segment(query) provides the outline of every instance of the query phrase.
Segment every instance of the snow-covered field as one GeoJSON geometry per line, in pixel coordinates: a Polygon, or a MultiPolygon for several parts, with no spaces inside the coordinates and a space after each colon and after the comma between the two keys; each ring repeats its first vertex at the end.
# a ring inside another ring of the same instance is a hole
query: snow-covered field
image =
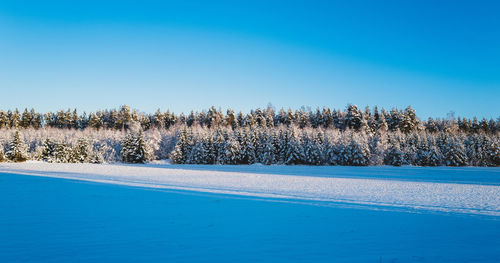
{"type": "Polygon", "coordinates": [[[35,162],[26,163],[0,163],[0,173],[9,173],[61,178],[144,187],[183,190],[257,197],[261,198],[313,202],[324,205],[354,205],[374,209],[393,209],[415,211],[435,211],[496,216],[500,216],[500,168],[451,168],[447,167],[435,168],[407,167],[320,167],[298,166],[264,166],[260,165],[240,166],[171,165],[167,164],[129,165],[55,164],[35,162]]]}
{"type": "Polygon", "coordinates": [[[144,165],[91,165],[87,164],[1,163],[0,168],[0,262],[248,262],[500,262],[499,168],[341,167],[273,166],[214,166],[154,164],[144,165]]]}

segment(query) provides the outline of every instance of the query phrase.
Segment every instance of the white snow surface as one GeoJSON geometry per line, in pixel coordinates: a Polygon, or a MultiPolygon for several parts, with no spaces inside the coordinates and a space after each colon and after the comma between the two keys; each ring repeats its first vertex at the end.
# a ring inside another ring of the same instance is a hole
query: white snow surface
{"type": "Polygon", "coordinates": [[[393,167],[366,167],[362,168],[350,167],[270,166],[253,165],[249,166],[216,166],[153,164],[145,165],[103,164],[61,164],[37,162],[25,163],[0,163],[0,173],[9,173],[60,178],[154,188],[175,189],[203,192],[260,197],[269,199],[314,201],[322,204],[343,205],[359,205],[375,209],[401,209],[413,211],[438,211],[454,213],[500,216],[500,168],[430,168],[408,167],[397,168],[393,167]],[[425,177],[425,173],[432,173],[436,178],[425,177]],[[480,180],[473,180],[475,175],[480,180]]]}

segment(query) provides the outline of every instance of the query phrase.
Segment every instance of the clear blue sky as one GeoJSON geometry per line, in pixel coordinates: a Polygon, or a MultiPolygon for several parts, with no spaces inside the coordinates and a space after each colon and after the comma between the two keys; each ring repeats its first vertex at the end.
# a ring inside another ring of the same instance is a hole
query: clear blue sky
{"type": "Polygon", "coordinates": [[[206,109],[212,105],[246,111],[272,103],[276,108],[301,106],[343,108],[350,102],[362,107],[377,105],[387,108],[413,106],[420,117],[444,117],[452,110],[457,116],[497,118],[500,114],[500,1],[259,1],[102,1],[43,1],[1,0],[0,7],[0,109],[32,107],[40,111],[51,111],[76,107],[86,111],[117,107],[126,104],[146,112],[153,112],[158,108],[182,112],[206,109]]]}

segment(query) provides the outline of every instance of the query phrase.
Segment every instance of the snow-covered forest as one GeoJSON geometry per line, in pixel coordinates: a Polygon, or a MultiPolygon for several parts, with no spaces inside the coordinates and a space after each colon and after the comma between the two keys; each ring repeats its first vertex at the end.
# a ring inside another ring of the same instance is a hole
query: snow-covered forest
{"type": "Polygon", "coordinates": [[[300,109],[295,111],[282,109],[277,112],[272,108],[254,110],[247,114],[236,113],[229,109],[225,113],[213,107],[206,111],[177,115],[168,111],[151,114],[142,113],[124,106],[117,110],[107,110],[80,114],[75,110],[41,113],[26,109],[22,114],[18,111],[0,111],[0,161],[9,161],[41,160],[49,162],[72,162],[87,163],[120,162],[139,163],[170,158],[173,163],[206,164],[249,164],[258,163],[267,164],[342,165],[365,166],[369,165],[468,166],[500,166],[500,120],[455,118],[419,120],[411,106],[403,110],[395,109],[388,111],[376,107],[360,110],[356,105],[348,105],[345,110],[324,108],[315,110],[300,109]]]}

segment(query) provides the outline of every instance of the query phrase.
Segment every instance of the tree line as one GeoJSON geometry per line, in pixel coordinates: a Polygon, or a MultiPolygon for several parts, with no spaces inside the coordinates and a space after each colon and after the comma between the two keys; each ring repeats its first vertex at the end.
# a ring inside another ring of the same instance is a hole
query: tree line
{"type": "Polygon", "coordinates": [[[140,113],[124,105],[118,110],[99,111],[95,113],[78,115],[76,110],[42,114],[26,110],[18,117],[11,117],[17,112],[0,113],[0,161],[12,161],[39,160],[48,162],[75,163],[110,163],[115,162],[142,163],[154,160],[170,159],[173,164],[231,164],[336,165],[366,166],[370,165],[465,166],[500,166],[500,139],[498,121],[456,118],[419,120],[411,106],[403,110],[394,109],[388,112],[377,108],[360,110],[354,105],[349,105],[343,111],[324,108],[315,112],[308,110],[280,110],[277,114],[270,106],[265,110],[254,110],[245,115],[228,110],[226,114],[212,107],[207,112],[191,113],[187,116],[158,111],[152,115],[140,113]]]}
{"type": "Polygon", "coordinates": [[[417,131],[406,133],[400,131],[369,133],[362,131],[315,128],[300,128],[296,126],[264,127],[242,127],[233,129],[228,127],[212,128],[197,126],[178,125],[168,130],[164,129],[131,129],[127,131],[106,129],[96,130],[92,129],[80,130],[50,128],[15,130],[0,130],[0,161],[8,161],[18,162],[29,160],[64,163],[111,163],[115,162],[142,163],[154,160],[170,159],[171,163],[182,164],[251,164],[260,163],[266,165],[345,165],[354,166],[387,165],[398,166],[405,165],[428,166],[500,166],[500,136],[482,133],[458,133],[417,131]]]}
{"type": "Polygon", "coordinates": [[[415,110],[409,106],[403,110],[394,108],[389,111],[382,109],[366,107],[363,111],[355,105],[350,104],[343,110],[326,108],[313,110],[307,109],[289,110],[281,109],[277,112],[271,106],[264,109],[255,109],[246,114],[240,112],[236,114],[233,110],[229,109],[224,113],[219,109],[212,107],[207,111],[184,113],[178,115],[168,110],[164,112],[158,110],[153,114],[140,112],[125,105],[117,109],[78,114],[77,110],[62,110],[55,112],[39,113],[34,110],[25,109],[22,113],[17,110],[0,111],[0,129],[20,129],[49,127],[63,129],[106,129],[127,130],[132,123],[138,123],[144,131],[152,128],[163,129],[169,129],[177,125],[198,126],[210,128],[219,127],[229,127],[233,129],[248,127],[266,127],[293,126],[301,128],[317,128],[361,131],[373,133],[379,131],[399,131],[406,133],[417,131],[438,132],[452,132],[497,134],[500,130],[500,117],[495,120],[483,118],[479,120],[475,117],[471,119],[465,118],[449,118],[420,120],[416,115],[415,110]]]}

